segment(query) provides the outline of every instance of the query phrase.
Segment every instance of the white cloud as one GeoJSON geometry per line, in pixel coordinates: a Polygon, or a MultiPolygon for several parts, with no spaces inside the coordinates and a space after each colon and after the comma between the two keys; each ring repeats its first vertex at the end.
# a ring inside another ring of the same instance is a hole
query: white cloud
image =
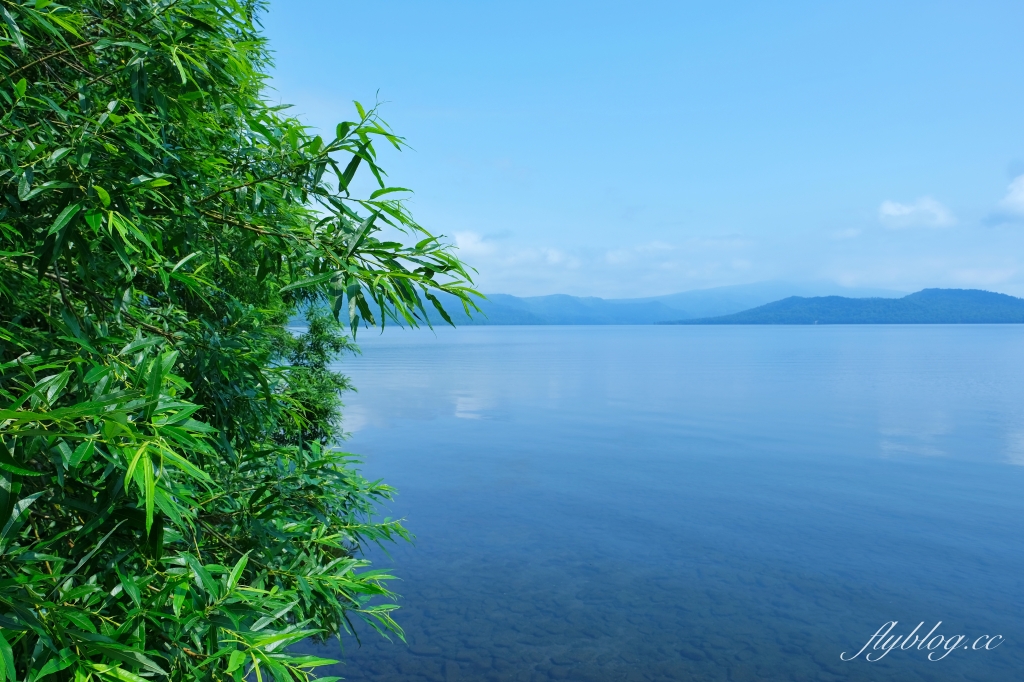
{"type": "Polygon", "coordinates": [[[930,197],[923,197],[912,203],[906,204],[888,200],[883,202],[879,209],[879,218],[884,225],[892,229],[899,229],[915,227],[946,227],[955,224],[956,220],[951,211],[941,203],[930,197]]]}
{"type": "Polygon", "coordinates": [[[474,232],[460,232],[455,234],[455,245],[459,249],[461,257],[485,256],[493,254],[496,249],[494,244],[488,242],[478,234],[474,232]]]}
{"type": "Polygon", "coordinates": [[[565,265],[571,268],[579,266],[579,260],[575,258],[568,256],[560,250],[552,248],[542,248],[540,251],[546,263],[550,265],[565,265]]]}
{"type": "MultiPolygon", "coordinates": [[[[500,273],[499,280],[511,275],[516,279],[534,280],[554,276],[555,273],[581,268],[582,262],[577,253],[558,248],[543,246],[525,246],[510,242],[500,242],[501,237],[482,236],[472,231],[454,232],[455,245],[459,251],[459,256],[475,268],[482,277],[480,282],[487,282],[500,273]]],[[[491,292],[504,292],[492,287],[491,292]]],[[[482,284],[486,287],[492,285],[482,284]]]]}
{"type": "Polygon", "coordinates": [[[999,208],[1003,213],[1010,214],[1017,217],[1024,217],[1024,175],[1019,175],[1009,185],[1006,196],[999,203],[999,208]]]}

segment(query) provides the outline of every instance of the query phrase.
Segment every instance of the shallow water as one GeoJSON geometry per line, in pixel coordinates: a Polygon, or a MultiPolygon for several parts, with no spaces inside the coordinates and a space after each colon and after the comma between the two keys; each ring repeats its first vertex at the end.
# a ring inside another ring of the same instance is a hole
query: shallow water
{"type": "Polygon", "coordinates": [[[366,474],[383,478],[401,491],[390,513],[405,517],[417,541],[376,559],[397,568],[408,647],[364,632],[361,645],[329,643],[316,651],[346,660],[331,672],[353,680],[1010,680],[1024,665],[1024,326],[718,327],[487,327],[359,335],[364,354],[341,363],[360,391],[347,397],[348,450],[364,455],[366,474]],[[896,648],[878,662],[846,661],[887,621],[896,621],[891,635],[907,635],[920,621],[937,635],[968,637],[942,660],[929,662],[926,650],[896,648]],[[994,650],[963,649],[984,635],[1004,637],[994,650]]]}

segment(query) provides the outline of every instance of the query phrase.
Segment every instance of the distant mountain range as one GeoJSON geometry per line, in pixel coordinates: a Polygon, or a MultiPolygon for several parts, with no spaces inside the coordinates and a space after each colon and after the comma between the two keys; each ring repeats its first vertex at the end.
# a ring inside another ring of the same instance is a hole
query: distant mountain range
{"type": "MultiPolygon", "coordinates": [[[[656,324],[886,324],[993,323],[1024,323],[1024,299],[981,290],[928,289],[912,294],[883,289],[847,288],[828,283],[764,282],[691,291],[656,297],[625,299],[608,299],[562,295],[520,297],[504,294],[491,294],[479,304],[482,311],[468,317],[455,297],[439,297],[457,326],[480,325],[633,325],[656,324]]],[[[431,324],[444,325],[439,315],[428,305],[431,324]]],[[[291,323],[302,326],[302,317],[297,316],[291,323]]]]}
{"type": "MultiPolygon", "coordinates": [[[[621,325],[648,324],[729,315],[787,297],[800,296],[823,296],[840,294],[851,297],[899,297],[907,293],[881,289],[847,288],[828,283],[763,282],[759,283],[696,290],[656,297],[625,299],[608,299],[562,295],[519,297],[506,294],[487,294],[487,300],[478,302],[483,312],[467,316],[454,298],[441,298],[457,326],[472,325],[621,325]]],[[[431,319],[434,324],[441,321],[432,310],[431,319]]]]}
{"type": "Polygon", "coordinates": [[[811,297],[793,296],[733,314],[695,319],[681,319],[668,324],[717,325],[792,325],[825,324],[946,324],[969,323],[1024,323],[1024,299],[981,290],[947,289],[926,289],[897,299],[887,298],[852,298],[837,296],[811,297]]]}

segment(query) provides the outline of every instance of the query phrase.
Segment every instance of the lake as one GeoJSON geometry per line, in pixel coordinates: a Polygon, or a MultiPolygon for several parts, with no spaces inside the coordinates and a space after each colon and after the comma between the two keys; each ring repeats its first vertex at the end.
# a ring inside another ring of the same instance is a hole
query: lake
{"type": "Polygon", "coordinates": [[[408,645],[362,631],[362,645],[329,643],[315,651],[346,660],[331,671],[352,680],[871,680],[1009,680],[1024,667],[1024,325],[918,326],[682,327],[482,327],[359,334],[363,354],[340,362],[360,391],[346,397],[347,449],[365,457],[364,473],[400,489],[389,514],[405,518],[417,541],[372,555],[381,566],[395,566],[408,645]]]}

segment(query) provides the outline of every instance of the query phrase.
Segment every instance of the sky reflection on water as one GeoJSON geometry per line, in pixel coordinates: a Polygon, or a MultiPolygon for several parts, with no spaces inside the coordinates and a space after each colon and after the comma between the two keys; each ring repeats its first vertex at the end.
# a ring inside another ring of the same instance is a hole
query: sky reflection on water
{"type": "Polygon", "coordinates": [[[354,434],[346,448],[364,455],[366,474],[383,478],[401,491],[390,513],[406,517],[418,541],[376,559],[397,569],[403,609],[398,613],[411,645],[389,644],[369,633],[342,653],[335,641],[316,650],[346,660],[335,672],[353,680],[1006,680],[1022,669],[1024,470],[1024,327],[1016,326],[816,327],[490,327],[359,335],[364,355],[342,361],[360,392],[348,396],[347,427],[354,434]],[[1006,643],[992,651],[958,650],[932,663],[921,650],[894,651],[878,663],[840,661],[840,652],[855,652],[886,620],[900,621],[893,634],[942,621],[941,634],[1004,635],[1006,643]]]}

